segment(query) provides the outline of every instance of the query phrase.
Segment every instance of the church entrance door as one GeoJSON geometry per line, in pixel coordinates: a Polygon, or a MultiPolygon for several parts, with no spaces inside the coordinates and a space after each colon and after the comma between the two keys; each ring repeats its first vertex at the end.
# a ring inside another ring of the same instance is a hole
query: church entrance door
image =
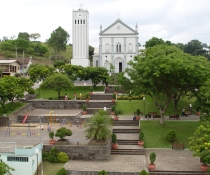
{"type": "Polygon", "coordinates": [[[119,73],[122,72],[122,62],[119,62],[119,73]]]}

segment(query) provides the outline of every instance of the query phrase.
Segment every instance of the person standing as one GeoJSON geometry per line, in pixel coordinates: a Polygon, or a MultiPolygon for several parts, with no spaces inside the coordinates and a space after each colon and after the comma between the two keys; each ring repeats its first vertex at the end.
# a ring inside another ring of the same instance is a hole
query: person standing
{"type": "Polygon", "coordinates": [[[76,93],[74,93],[74,100],[76,100],[76,93]]]}
{"type": "Polygon", "coordinates": [[[82,95],[80,91],[80,101],[82,96],[82,95]]]}
{"type": "Polygon", "coordinates": [[[189,106],[189,110],[191,115],[192,115],[192,104],[190,102],[189,106]]]}
{"type": "Polygon", "coordinates": [[[65,98],[65,100],[68,100],[68,95],[66,93],[65,98]]]}

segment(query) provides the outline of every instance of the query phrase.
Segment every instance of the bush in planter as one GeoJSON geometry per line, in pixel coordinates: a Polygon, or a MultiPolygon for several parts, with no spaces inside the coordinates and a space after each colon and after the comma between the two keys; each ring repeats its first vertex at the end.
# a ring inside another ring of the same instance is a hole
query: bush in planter
{"type": "Polygon", "coordinates": [[[174,142],[176,139],[176,135],[175,131],[171,130],[167,132],[166,139],[168,142],[174,142]]]}
{"type": "Polygon", "coordinates": [[[71,136],[72,135],[72,131],[64,127],[60,128],[56,131],[56,132],[55,136],[61,138],[59,139],[63,139],[67,136],[71,136]]]}
{"type": "Polygon", "coordinates": [[[116,94],[112,94],[112,99],[116,99],[116,94]]]}
{"type": "Polygon", "coordinates": [[[64,152],[59,152],[58,155],[58,161],[59,163],[63,163],[68,162],[68,155],[64,152]]]}
{"type": "Polygon", "coordinates": [[[143,170],[138,174],[141,175],[149,175],[149,173],[144,170],[143,170]]]}
{"type": "Polygon", "coordinates": [[[83,111],[86,111],[86,105],[83,105],[83,111]]]}
{"type": "Polygon", "coordinates": [[[139,133],[139,140],[142,141],[144,140],[144,133],[145,132],[141,131],[139,133]]]}
{"type": "Polygon", "coordinates": [[[115,111],[115,116],[118,116],[118,110],[116,108],[115,110],[114,113],[115,111]]]}
{"type": "Polygon", "coordinates": [[[50,152],[49,151],[48,161],[53,163],[57,163],[58,161],[58,157],[57,159],[58,153],[58,152],[57,148],[52,148],[50,152]]]}
{"type": "Polygon", "coordinates": [[[117,138],[117,136],[114,132],[112,135],[112,143],[116,144],[117,138]]]}
{"type": "Polygon", "coordinates": [[[89,99],[90,98],[89,94],[86,94],[86,99],[89,99]]]}
{"type": "Polygon", "coordinates": [[[153,152],[151,152],[150,155],[150,163],[153,164],[154,164],[154,163],[156,159],[156,154],[153,152]]]}
{"type": "Polygon", "coordinates": [[[93,92],[93,87],[90,87],[90,92],[93,92]]]}
{"type": "Polygon", "coordinates": [[[67,171],[63,168],[62,168],[55,174],[58,175],[68,175],[67,171]]]}
{"type": "Polygon", "coordinates": [[[139,116],[140,114],[140,109],[137,109],[136,111],[136,115],[139,116]]]}
{"type": "Polygon", "coordinates": [[[98,175],[108,175],[108,174],[105,170],[101,170],[103,171],[98,172],[98,175]]]}
{"type": "Polygon", "coordinates": [[[54,136],[54,132],[52,131],[50,131],[49,134],[50,139],[53,140],[54,136]]]}
{"type": "Polygon", "coordinates": [[[112,112],[116,111],[115,110],[115,106],[112,106],[111,109],[112,112]]]}

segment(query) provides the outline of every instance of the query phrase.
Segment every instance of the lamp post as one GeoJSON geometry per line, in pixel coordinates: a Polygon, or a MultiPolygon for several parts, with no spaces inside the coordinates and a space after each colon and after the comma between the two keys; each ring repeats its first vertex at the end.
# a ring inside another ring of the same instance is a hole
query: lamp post
{"type": "Polygon", "coordinates": [[[39,98],[41,98],[40,89],[40,87],[41,83],[39,81],[39,98]]]}
{"type": "Polygon", "coordinates": [[[144,105],[144,116],[145,114],[145,97],[143,97],[144,105]]]}
{"type": "Polygon", "coordinates": [[[42,139],[41,130],[42,132],[41,124],[41,120],[43,117],[43,115],[39,116],[41,117],[38,117],[40,125],[40,140],[41,150],[40,155],[41,153],[41,174],[43,175],[43,169],[42,156],[42,151],[43,147],[42,143],[42,139]]]}
{"type": "Polygon", "coordinates": [[[38,175],[38,159],[39,149],[37,147],[35,150],[35,153],[37,157],[37,175],[38,175]]]}

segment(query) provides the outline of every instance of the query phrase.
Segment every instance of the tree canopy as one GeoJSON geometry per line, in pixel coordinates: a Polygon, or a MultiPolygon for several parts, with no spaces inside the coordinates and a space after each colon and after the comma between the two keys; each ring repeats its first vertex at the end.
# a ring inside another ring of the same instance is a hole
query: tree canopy
{"type": "Polygon", "coordinates": [[[122,85],[128,93],[137,94],[143,94],[148,95],[152,98],[155,105],[160,111],[161,116],[160,123],[164,125],[164,113],[167,108],[172,100],[174,100],[174,94],[181,94],[193,90],[200,87],[206,80],[210,73],[209,68],[209,63],[206,58],[202,57],[195,57],[191,55],[185,53],[175,46],[161,45],[156,46],[147,48],[145,54],[147,55],[144,57],[135,57],[133,61],[129,62],[130,67],[126,71],[130,79],[124,77],[122,85]]]}
{"type": "Polygon", "coordinates": [[[41,85],[41,88],[46,89],[50,89],[54,90],[58,92],[58,99],[60,96],[60,92],[62,91],[66,91],[70,89],[70,90],[74,88],[74,85],[70,79],[69,81],[69,79],[66,75],[59,73],[55,73],[45,79],[41,85]]]}
{"type": "Polygon", "coordinates": [[[61,51],[65,51],[66,49],[66,45],[70,36],[69,35],[64,29],[59,26],[58,28],[51,33],[51,36],[47,42],[49,46],[59,53],[61,51]]]}

